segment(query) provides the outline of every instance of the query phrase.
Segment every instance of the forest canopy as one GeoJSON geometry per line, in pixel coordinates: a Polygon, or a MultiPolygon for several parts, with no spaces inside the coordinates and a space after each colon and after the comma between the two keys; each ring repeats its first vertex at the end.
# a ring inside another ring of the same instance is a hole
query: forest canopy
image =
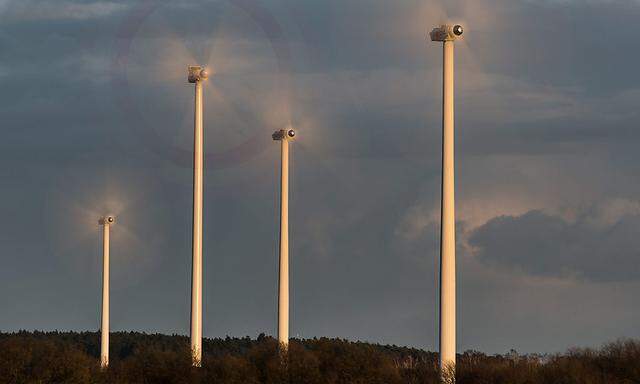
{"type": "MultiPolygon", "coordinates": [[[[405,384],[438,383],[437,354],[417,349],[325,338],[291,341],[288,354],[282,354],[275,339],[261,334],[257,339],[245,338],[205,339],[202,368],[191,368],[188,337],[127,332],[111,333],[110,367],[102,371],[99,366],[100,344],[99,334],[94,332],[22,332],[0,334],[0,383],[227,383],[232,384],[273,383],[318,384],[322,383],[405,384]]],[[[458,355],[457,383],[527,384],[544,383],[640,383],[640,343],[629,339],[608,344],[599,349],[575,349],[558,355],[520,355],[514,351],[505,355],[487,355],[473,350],[458,355]]]]}

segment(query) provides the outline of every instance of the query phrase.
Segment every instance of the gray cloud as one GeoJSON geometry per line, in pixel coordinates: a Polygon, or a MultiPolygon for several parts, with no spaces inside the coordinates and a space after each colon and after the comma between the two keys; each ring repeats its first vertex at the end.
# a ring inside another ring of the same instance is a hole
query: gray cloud
{"type": "Polygon", "coordinates": [[[473,231],[469,239],[469,244],[476,248],[477,256],[482,262],[518,269],[536,275],[581,278],[601,282],[637,280],[640,276],[638,261],[640,254],[640,240],[637,235],[640,230],[640,212],[638,203],[619,201],[604,207],[596,206],[571,221],[559,215],[549,214],[539,211],[531,211],[519,216],[505,216],[494,218],[473,231]]]}
{"type": "Polygon", "coordinates": [[[47,22],[63,20],[90,20],[109,17],[116,13],[121,12],[128,8],[123,2],[107,1],[93,1],[89,2],[67,1],[56,1],[55,3],[39,0],[25,0],[17,2],[7,2],[3,9],[4,15],[2,17],[16,21],[34,21],[47,22]]]}
{"type": "Polygon", "coordinates": [[[0,210],[13,220],[0,221],[0,283],[1,329],[35,328],[92,329],[98,325],[99,269],[95,217],[66,216],[79,206],[88,212],[104,206],[104,192],[116,186],[132,205],[120,222],[141,240],[114,244],[113,320],[114,328],[188,333],[191,172],[165,146],[190,151],[192,90],[183,78],[186,64],[209,61],[219,70],[206,87],[206,146],[211,154],[225,153],[249,137],[258,138],[254,153],[220,166],[213,160],[207,170],[205,210],[205,332],[207,336],[241,335],[275,331],[277,150],[269,135],[292,120],[301,133],[293,148],[292,224],[293,334],[338,336],[436,348],[436,327],[440,135],[440,48],[425,40],[427,30],[447,15],[468,25],[468,33],[457,51],[458,202],[460,225],[460,346],[499,352],[513,347],[543,351],[637,334],[637,271],[633,265],[638,216],[633,204],[640,190],[638,139],[640,78],[633,75],[640,60],[637,47],[639,5],[631,1],[586,2],[366,0],[328,1],[230,1],[130,2],[64,1],[58,9],[50,1],[0,2],[0,115],[3,137],[0,143],[0,210]],[[288,46],[291,59],[282,82],[277,56],[261,23],[238,4],[257,4],[282,29],[276,47],[288,46]],[[472,243],[485,253],[474,259],[463,241],[472,233],[472,243]],[[138,4],[157,5],[145,18],[140,16],[138,4]],[[563,265],[560,273],[547,267],[551,256],[563,265]],[[120,68],[121,48],[130,42],[126,63],[120,68]],[[82,233],[88,236],[72,248],[67,245],[82,233]],[[620,203],[598,204],[620,195],[620,203]],[[611,250],[603,260],[600,242],[611,250]],[[606,302],[604,310],[591,304],[606,302]]]}

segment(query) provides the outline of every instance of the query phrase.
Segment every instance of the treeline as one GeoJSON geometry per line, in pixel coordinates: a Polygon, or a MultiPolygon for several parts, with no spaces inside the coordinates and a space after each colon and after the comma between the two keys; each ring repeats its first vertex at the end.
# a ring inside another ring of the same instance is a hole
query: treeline
{"type": "MultiPolygon", "coordinates": [[[[293,340],[285,358],[279,353],[277,341],[261,334],[257,339],[244,338],[204,339],[203,367],[197,370],[191,367],[188,337],[181,336],[152,335],[137,333],[115,333],[111,334],[110,367],[103,372],[99,366],[100,341],[98,333],[19,332],[15,333],[0,333],[0,383],[205,383],[251,384],[256,383],[286,383],[305,384],[336,383],[389,384],[438,383],[437,354],[409,348],[378,345],[334,339],[293,340]]],[[[516,353],[489,356],[482,353],[470,351],[458,356],[457,383],[490,384],[543,384],[601,383],[616,384],[640,383],[640,343],[633,341],[620,341],[609,344],[598,350],[578,349],[559,355],[535,355],[521,356],[516,353]]]]}

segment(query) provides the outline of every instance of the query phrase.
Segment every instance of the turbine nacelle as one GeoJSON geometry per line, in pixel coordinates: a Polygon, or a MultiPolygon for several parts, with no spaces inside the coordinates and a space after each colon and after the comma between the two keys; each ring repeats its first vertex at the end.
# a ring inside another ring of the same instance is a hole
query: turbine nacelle
{"type": "Polygon", "coordinates": [[[111,225],[115,223],[115,217],[113,216],[106,216],[101,218],[100,218],[98,222],[99,222],[99,225],[111,225]]]}
{"type": "Polygon", "coordinates": [[[273,140],[278,141],[286,140],[290,140],[294,139],[296,135],[296,131],[295,130],[290,128],[291,129],[285,129],[276,131],[272,136],[273,140]]]}
{"type": "Polygon", "coordinates": [[[449,41],[455,41],[458,37],[462,36],[464,32],[464,28],[460,25],[442,25],[435,28],[430,32],[430,36],[432,41],[442,42],[449,41]]]}
{"type": "Polygon", "coordinates": [[[189,66],[188,69],[188,79],[189,83],[196,83],[205,80],[209,77],[209,73],[206,68],[204,68],[201,66],[189,66]]]}

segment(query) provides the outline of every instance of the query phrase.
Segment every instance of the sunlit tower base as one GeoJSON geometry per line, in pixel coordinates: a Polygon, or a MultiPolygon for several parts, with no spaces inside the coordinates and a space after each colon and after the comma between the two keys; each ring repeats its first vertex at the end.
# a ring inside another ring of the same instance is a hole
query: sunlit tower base
{"type": "Polygon", "coordinates": [[[459,25],[443,25],[430,32],[431,40],[443,43],[443,135],[441,228],[440,294],[440,338],[439,342],[440,362],[440,369],[443,381],[452,384],[455,380],[456,350],[456,270],[455,237],[455,204],[454,137],[454,41],[463,34],[463,28],[459,25]]]}
{"type": "Polygon", "coordinates": [[[110,227],[115,222],[115,218],[112,216],[108,216],[100,218],[99,223],[102,227],[103,231],[103,273],[102,296],[101,332],[101,368],[106,369],[109,364],[109,319],[110,315],[109,308],[110,301],[109,294],[110,289],[109,284],[110,279],[109,275],[110,271],[110,227]]]}
{"type": "Polygon", "coordinates": [[[276,131],[272,136],[274,140],[281,142],[281,183],[280,226],[279,257],[278,304],[278,340],[283,351],[288,350],[289,338],[289,142],[293,140],[297,133],[292,129],[276,131]]]}
{"type": "Polygon", "coordinates": [[[202,360],[202,256],[203,178],[204,157],[203,151],[203,81],[209,77],[206,70],[199,66],[189,66],[188,71],[188,79],[189,83],[195,84],[194,143],[194,167],[193,190],[193,233],[192,256],[192,283],[191,306],[191,324],[190,329],[192,360],[193,366],[200,367],[202,360]]]}

